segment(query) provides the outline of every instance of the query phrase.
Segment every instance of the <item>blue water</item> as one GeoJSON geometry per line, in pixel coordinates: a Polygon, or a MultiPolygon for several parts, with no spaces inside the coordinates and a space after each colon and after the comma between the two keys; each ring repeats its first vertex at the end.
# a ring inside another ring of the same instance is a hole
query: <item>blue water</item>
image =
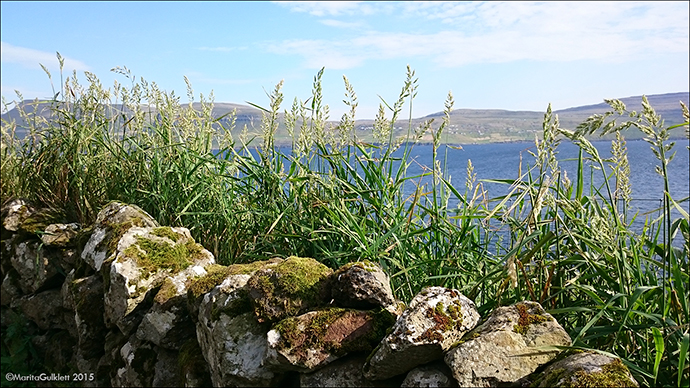
{"type": "MultiPolygon", "coordinates": [[[[534,143],[502,143],[471,145],[464,145],[459,149],[441,146],[436,157],[440,160],[446,178],[450,180],[459,193],[465,193],[466,168],[468,160],[472,161],[477,181],[482,183],[489,199],[507,195],[510,191],[510,185],[483,181],[498,179],[518,179],[521,159],[523,174],[535,164],[535,157],[528,152],[537,153],[534,143]]],[[[629,204],[627,219],[637,216],[630,229],[638,232],[642,230],[646,218],[652,219],[659,218],[664,189],[664,179],[654,170],[660,163],[650,148],[649,144],[642,140],[627,141],[627,150],[630,169],[631,200],[629,204]]],[[[670,153],[676,152],[674,159],[668,165],[670,192],[674,200],[679,201],[690,196],[690,153],[687,139],[676,140],[676,145],[670,153]]],[[[571,142],[564,141],[558,146],[556,158],[562,174],[566,174],[574,186],[577,174],[577,160],[579,147],[571,142]]],[[[432,164],[432,146],[421,144],[413,147],[409,159],[414,161],[407,170],[407,176],[413,176],[429,170],[432,164]]],[[[605,186],[603,186],[604,176],[596,163],[586,159],[584,165],[584,195],[589,195],[591,190],[601,190],[601,197],[608,198],[605,186]]],[[[593,141],[602,159],[611,157],[611,141],[593,141]]],[[[406,197],[414,192],[416,186],[410,183],[405,185],[404,190],[406,197]]],[[[690,212],[690,201],[686,200],[680,204],[686,212],[690,212]]],[[[458,202],[457,198],[451,198],[448,205],[449,209],[455,208],[458,202]]],[[[431,176],[422,179],[421,184],[431,185],[431,176]]],[[[605,163],[606,175],[611,175],[610,163],[605,163]]],[[[680,213],[674,209],[672,219],[681,217],[680,213]]],[[[673,245],[679,245],[682,240],[682,236],[678,236],[673,245]]],[[[291,150],[283,148],[281,152],[289,156],[291,150]]],[[[393,155],[401,156],[403,147],[393,155]]],[[[609,183],[615,186],[615,180],[610,178],[609,183]]]]}
{"type": "MultiPolygon", "coordinates": [[[[456,188],[464,188],[466,173],[467,161],[471,160],[478,180],[505,179],[517,179],[519,175],[519,167],[522,156],[522,174],[535,164],[535,159],[528,151],[536,153],[536,149],[533,143],[496,143],[498,144],[464,145],[461,150],[448,148],[446,161],[447,172],[456,188]]],[[[663,179],[654,169],[660,163],[651,150],[649,144],[642,140],[627,141],[628,157],[630,168],[630,182],[632,190],[632,207],[655,208],[663,197],[663,179]],[[643,204],[648,201],[654,204],[643,204]]],[[[672,152],[677,151],[675,157],[668,165],[670,192],[675,201],[690,196],[690,164],[687,140],[678,140],[672,152]]],[[[558,164],[572,182],[576,179],[577,168],[578,146],[570,142],[562,142],[557,149],[558,164]]],[[[585,183],[594,182],[594,188],[600,187],[604,192],[602,171],[594,168],[597,164],[585,160],[585,183]]],[[[417,159],[422,165],[431,166],[432,150],[431,145],[418,145],[413,150],[412,157],[417,159]]],[[[483,183],[490,198],[505,195],[510,191],[507,185],[492,183],[483,183]]],[[[610,157],[611,141],[595,141],[594,144],[603,159],[610,157]]],[[[437,157],[442,160],[446,155],[446,147],[442,145],[437,157]]],[[[408,172],[415,173],[422,170],[414,164],[408,172]]],[[[688,210],[688,203],[684,202],[684,208],[688,210]]],[[[606,175],[612,171],[607,167],[606,175]]]]}

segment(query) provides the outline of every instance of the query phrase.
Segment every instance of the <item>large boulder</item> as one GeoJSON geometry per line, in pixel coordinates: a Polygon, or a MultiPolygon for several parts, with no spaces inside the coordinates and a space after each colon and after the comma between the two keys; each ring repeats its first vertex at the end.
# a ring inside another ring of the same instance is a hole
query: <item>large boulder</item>
{"type": "Polygon", "coordinates": [[[332,297],[335,303],[340,306],[361,309],[366,309],[393,305],[395,301],[390,284],[390,279],[380,266],[369,261],[365,261],[349,263],[341,267],[333,274],[332,297]]]}
{"type": "Polygon", "coordinates": [[[461,339],[463,335],[475,327],[480,318],[474,303],[457,290],[440,287],[427,287],[414,297],[409,306],[398,319],[393,327],[393,331],[381,343],[364,368],[365,377],[372,380],[386,379],[407,372],[417,366],[442,358],[444,352],[461,339]]]}
{"type": "MultiPolygon", "coordinates": [[[[105,321],[108,326],[116,325],[123,333],[128,334],[137,327],[154,302],[154,298],[165,284],[165,295],[161,295],[158,300],[164,302],[168,299],[176,297],[183,301],[186,293],[185,285],[186,279],[207,273],[204,268],[214,263],[213,255],[195,242],[186,228],[155,227],[130,227],[120,239],[112,256],[104,265],[103,272],[106,285],[105,304],[105,321]]],[[[161,323],[162,332],[172,329],[164,322],[170,319],[174,320],[163,307],[162,314],[168,317],[154,317],[151,324],[161,323]]]]}
{"type": "Polygon", "coordinates": [[[455,378],[460,386],[488,387],[512,383],[528,375],[557,356],[558,351],[546,351],[539,348],[550,346],[569,346],[572,340],[558,322],[537,303],[526,301],[511,306],[496,308],[485,322],[474,330],[445,355],[445,362],[451,369],[455,378]]]}
{"type": "Polygon", "coordinates": [[[327,303],[330,299],[330,276],[333,272],[331,269],[311,258],[302,258],[293,256],[274,266],[262,269],[253,274],[247,285],[248,291],[258,322],[275,322],[290,316],[295,316],[327,303]]]}
{"type": "Polygon", "coordinates": [[[300,316],[287,318],[275,324],[272,330],[268,332],[269,356],[272,362],[282,366],[286,369],[308,372],[315,370],[349,353],[369,353],[383,338],[387,329],[393,325],[395,318],[391,313],[383,309],[376,311],[366,311],[338,308],[328,308],[321,310],[308,312],[300,316]]]}
{"type": "Polygon", "coordinates": [[[619,358],[614,358],[592,351],[587,352],[568,352],[559,356],[557,361],[553,362],[542,372],[538,372],[526,377],[518,382],[519,386],[542,387],[636,387],[640,386],[619,358]]]}

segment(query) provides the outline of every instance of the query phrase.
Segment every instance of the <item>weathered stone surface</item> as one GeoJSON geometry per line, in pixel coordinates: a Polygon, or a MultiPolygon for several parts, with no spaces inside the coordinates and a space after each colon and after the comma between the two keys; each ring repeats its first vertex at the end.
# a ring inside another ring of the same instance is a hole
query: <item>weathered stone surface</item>
{"type": "Polygon", "coordinates": [[[475,329],[456,347],[445,354],[445,362],[451,369],[456,380],[460,386],[471,386],[486,387],[515,382],[533,372],[540,366],[555,358],[558,351],[544,351],[537,348],[544,346],[569,346],[572,342],[564,329],[537,302],[522,302],[511,306],[501,307],[493,311],[485,323],[475,329]]]}
{"type": "Polygon", "coordinates": [[[618,358],[614,358],[595,352],[579,352],[571,354],[559,356],[559,360],[552,363],[541,373],[535,373],[518,381],[518,386],[543,387],[638,387],[639,385],[627,368],[618,358]]]}
{"type": "Polygon", "coordinates": [[[415,296],[408,307],[398,319],[393,328],[393,332],[383,340],[364,368],[365,376],[372,380],[384,379],[407,372],[417,366],[428,363],[443,357],[443,352],[448,349],[477,324],[479,317],[476,307],[473,302],[456,290],[439,287],[427,287],[415,296]]]}
{"type": "Polygon", "coordinates": [[[289,316],[295,316],[326,303],[330,300],[330,276],[333,271],[324,265],[311,258],[302,258],[293,256],[272,267],[262,269],[253,274],[247,284],[249,294],[258,322],[276,322],[289,316]]]}
{"type": "Polygon", "coordinates": [[[447,387],[457,387],[457,383],[453,377],[452,372],[443,361],[437,361],[432,363],[417,367],[410,371],[401,385],[401,387],[434,388],[447,387]]]}
{"type": "Polygon", "coordinates": [[[147,312],[137,330],[137,336],[141,339],[147,340],[161,347],[174,350],[178,349],[191,337],[196,336],[194,323],[188,313],[187,308],[186,288],[178,289],[170,278],[167,278],[154,299],[154,306],[147,312]]]}
{"type": "Polygon", "coordinates": [[[341,387],[346,388],[353,387],[400,387],[402,378],[395,378],[377,381],[367,380],[361,371],[366,360],[366,356],[349,356],[337,360],[311,373],[300,373],[299,387],[341,387]]]}
{"type": "Polygon", "coordinates": [[[251,311],[235,316],[219,313],[217,318],[211,319],[211,307],[214,303],[204,303],[200,309],[200,316],[197,333],[199,343],[211,372],[211,378],[214,386],[251,386],[260,387],[274,385],[282,378],[282,374],[266,366],[265,362],[268,348],[267,338],[268,326],[257,322],[251,311]]]}
{"type": "Polygon", "coordinates": [[[111,256],[115,250],[120,239],[131,227],[158,227],[159,225],[149,214],[136,206],[123,204],[118,202],[111,202],[98,214],[93,231],[82,252],[81,258],[96,271],[100,270],[103,262],[111,256]]]}
{"type": "Polygon", "coordinates": [[[182,378],[178,364],[176,352],[160,348],[147,341],[143,341],[133,335],[129,340],[120,350],[120,355],[124,362],[124,366],[118,368],[112,382],[113,386],[124,387],[142,387],[146,386],[157,387],[165,387],[182,386],[182,378]]]}
{"type": "Polygon", "coordinates": [[[169,281],[169,287],[165,288],[166,294],[161,298],[180,296],[186,293],[185,282],[188,278],[205,274],[204,267],[215,263],[212,254],[193,241],[187,229],[163,227],[153,228],[131,227],[120,239],[112,259],[107,262],[104,268],[107,285],[105,299],[105,317],[106,325],[117,325],[123,333],[128,333],[137,327],[152,304],[154,297],[165,282],[169,281]]]}
{"type": "Polygon", "coordinates": [[[74,246],[76,238],[80,229],[80,225],[76,223],[72,223],[68,224],[51,224],[47,226],[44,232],[40,237],[42,242],[46,245],[50,246],[63,247],[74,246]]]}
{"type": "MultiPolygon", "coordinates": [[[[186,282],[187,294],[187,304],[188,310],[194,322],[198,323],[199,308],[206,294],[213,290],[217,285],[222,287],[215,292],[221,291],[226,294],[228,294],[237,289],[244,287],[248,280],[254,273],[260,269],[272,267],[283,261],[280,257],[264,261],[258,261],[247,264],[234,264],[229,266],[225,266],[214,264],[206,267],[207,273],[206,275],[189,278],[186,282]]],[[[248,305],[250,304],[249,299],[245,299],[248,305]]]]}
{"type": "Polygon", "coordinates": [[[18,307],[23,315],[35,323],[40,330],[59,329],[68,329],[64,319],[61,294],[59,289],[52,289],[37,294],[27,295],[20,298],[14,301],[11,306],[14,308],[18,307]]]}
{"type": "Polygon", "coordinates": [[[28,294],[35,292],[40,289],[50,288],[52,286],[58,286],[62,283],[63,275],[59,264],[60,260],[60,255],[57,251],[48,249],[42,246],[41,240],[31,239],[22,242],[16,245],[13,253],[10,257],[10,261],[19,276],[18,283],[23,293],[28,294]]]}
{"type": "Polygon", "coordinates": [[[198,319],[196,323],[198,344],[208,365],[214,386],[267,386],[281,380],[284,374],[266,366],[268,346],[266,335],[270,328],[269,324],[261,324],[256,322],[246,286],[253,273],[263,268],[276,266],[283,260],[273,260],[244,265],[233,265],[225,268],[211,267],[208,275],[191,280],[189,287],[190,297],[195,300],[201,295],[202,300],[198,308],[198,319]]]}
{"type": "MultiPolygon", "coordinates": [[[[126,364],[122,357],[120,352],[123,346],[128,342],[129,338],[122,333],[119,329],[115,328],[108,331],[104,337],[104,354],[100,359],[95,370],[95,380],[86,383],[85,386],[103,387],[106,386],[117,386],[112,383],[116,380],[118,369],[126,367],[126,364]]],[[[91,367],[91,360],[78,359],[77,361],[79,370],[89,370],[86,368],[91,367]]]]}
{"type": "Polygon", "coordinates": [[[1,211],[2,218],[3,220],[2,225],[7,231],[18,232],[23,222],[36,212],[36,210],[28,201],[21,199],[15,199],[6,204],[1,211]]]}
{"type": "Polygon", "coordinates": [[[77,355],[84,360],[92,360],[88,370],[80,370],[80,372],[87,373],[93,372],[99,360],[105,352],[103,341],[107,331],[104,321],[103,311],[104,307],[104,289],[102,277],[98,275],[94,275],[84,278],[74,279],[75,273],[73,270],[66,278],[61,291],[63,306],[72,312],[71,316],[75,329],[74,335],[77,339],[77,355]]]}
{"type": "Polygon", "coordinates": [[[278,322],[268,334],[269,357],[270,362],[281,366],[286,369],[307,372],[315,370],[349,353],[360,352],[369,353],[383,338],[387,329],[393,325],[395,318],[388,311],[381,309],[377,311],[365,311],[337,308],[330,308],[317,311],[312,311],[296,317],[290,317],[278,322]]]}
{"type": "Polygon", "coordinates": [[[369,261],[361,261],[347,264],[338,269],[333,275],[332,297],[337,305],[344,307],[348,307],[360,309],[366,309],[380,307],[385,307],[394,304],[395,300],[390,285],[390,279],[380,266],[369,261]]]}

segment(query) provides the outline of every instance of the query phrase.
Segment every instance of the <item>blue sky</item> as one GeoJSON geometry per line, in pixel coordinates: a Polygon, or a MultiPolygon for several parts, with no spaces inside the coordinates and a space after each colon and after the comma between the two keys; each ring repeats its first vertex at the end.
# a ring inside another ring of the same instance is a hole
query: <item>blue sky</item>
{"type": "Polygon", "coordinates": [[[419,79],[418,94],[413,106],[415,118],[442,110],[447,93],[452,90],[456,108],[485,108],[544,111],[550,102],[555,110],[600,102],[605,98],[689,91],[689,2],[332,2],[1,2],[1,95],[9,101],[16,99],[15,90],[22,92],[24,98],[46,97],[51,94],[50,82],[38,63],[45,65],[59,84],[56,50],[65,58],[66,75],[77,69],[81,82],[86,82],[83,71],[93,72],[106,87],[129,81],[109,69],[126,65],[134,74],[187,99],[183,75],[190,79],[196,95],[214,93],[216,102],[269,104],[265,91],[271,91],[280,80],[284,80],[285,110],[295,97],[304,101],[310,96],[313,77],[324,66],[324,100],[330,107],[331,119],[337,120],[345,112],[343,75],[347,76],[359,98],[358,118],[374,118],[380,102],[379,95],[391,103],[395,101],[405,79],[406,65],[411,65],[419,79]]]}

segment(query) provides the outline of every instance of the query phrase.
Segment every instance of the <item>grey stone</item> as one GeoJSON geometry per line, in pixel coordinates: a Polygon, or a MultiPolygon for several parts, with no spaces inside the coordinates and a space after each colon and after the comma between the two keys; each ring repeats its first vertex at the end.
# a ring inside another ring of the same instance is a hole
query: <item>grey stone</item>
{"type": "Polygon", "coordinates": [[[595,352],[580,352],[567,355],[561,359],[552,363],[542,373],[535,373],[520,380],[517,385],[536,387],[590,387],[594,386],[625,387],[638,387],[639,385],[627,368],[618,358],[614,358],[595,352]]]}
{"type": "Polygon", "coordinates": [[[453,377],[452,372],[443,361],[437,361],[432,363],[417,367],[412,370],[406,375],[405,379],[401,385],[401,387],[433,388],[448,387],[457,387],[457,383],[453,377]]]}
{"type": "Polygon", "coordinates": [[[349,356],[337,360],[317,370],[310,373],[301,373],[299,383],[300,387],[309,387],[313,388],[322,387],[341,387],[345,388],[364,387],[400,387],[401,379],[397,378],[375,381],[369,380],[364,377],[362,369],[367,357],[361,356],[349,356]]]}
{"type": "Polygon", "coordinates": [[[73,246],[75,243],[75,239],[80,229],[80,225],[76,223],[71,223],[69,224],[51,224],[47,226],[44,232],[40,237],[42,242],[46,245],[50,246],[63,247],[73,246]]]}
{"type": "Polygon", "coordinates": [[[11,306],[13,308],[19,307],[23,315],[35,323],[40,330],[61,329],[67,329],[68,327],[64,320],[61,293],[59,289],[53,289],[35,294],[27,295],[15,300],[11,306]]]}
{"type": "Polygon", "coordinates": [[[107,259],[112,255],[122,235],[126,233],[131,227],[158,227],[159,225],[150,215],[138,207],[133,205],[128,205],[117,202],[112,202],[99,212],[95,223],[93,231],[82,252],[81,258],[96,271],[100,270],[103,263],[107,259]]]}
{"type": "Polygon", "coordinates": [[[10,261],[19,276],[18,283],[23,293],[28,294],[50,287],[52,283],[60,282],[62,278],[61,269],[59,265],[60,257],[59,252],[50,250],[43,246],[40,240],[30,239],[17,244],[13,253],[10,257],[10,261]]]}
{"type": "Polygon", "coordinates": [[[347,264],[336,271],[333,275],[332,297],[337,305],[354,308],[365,309],[379,307],[385,307],[394,304],[395,300],[390,285],[390,279],[380,266],[368,261],[356,262],[347,264]]]}
{"type": "Polygon", "coordinates": [[[264,268],[254,273],[246,285],[258,322],[276,322],[286,317],[298,315],[328,303],[330,299],[330,276],[333,272],[331,269],[311,258],[303,258],[292,256],[274,266],[264,268]]]}
{"type": "MultiPolygon", "coordinates": [[[[195,243],[186,228],[151,228],[131,227],[119,240],[113,259],[108,261],[104,269],[108,285],[106,289],[105,302],[105,319],[108,326],[117,325],[123,333],[129,333],[136,328],[154,302],[154,298],[162,286],[169,285],[165,290],[171,294],[167,297],[180,297],[186,293],[185,282],[188,278],[205,274],[205,267],[215,263],[211,253],[195,243]],[[147,268],[142,261],[158,259],[157,267],[147,268]],[[178,241],[173,241],[163,235],[172,233],[178,236],[178,241]],[[183,258],[188,263],[186,268],[180,268],[183,258]]],[[[153,318],[159,323],[166,318],[153,318]]]]}
{"type": "Polygon", "coordinates": [[[571,341],[569,336],[553,317],[549,314],[536,302],[522,302],[511,306],[496,308],[486,321],[465,337],[459,345],[445,354],[445,362],[451,369],[456,380],[460,386],[492,387],[501,384],[510,384],[528,375],[555,357],[559,351],[539,349],[548,346],[569,346],[571,341]]]}
{"type": "Polygon", "coordinates": [[[442,358],[445,351],[462,338],[464,334],[472,329],[479,320],[479,315],[473,302],[456,290],[439,287],[427,287],[414,297],[409,306],[398,319],[393,327],[393,331],[381,343],[364,368],[364,373],[367,378],[373,380],[386,379],[399,374],[405,373],[417,366],[442,358]]]}

